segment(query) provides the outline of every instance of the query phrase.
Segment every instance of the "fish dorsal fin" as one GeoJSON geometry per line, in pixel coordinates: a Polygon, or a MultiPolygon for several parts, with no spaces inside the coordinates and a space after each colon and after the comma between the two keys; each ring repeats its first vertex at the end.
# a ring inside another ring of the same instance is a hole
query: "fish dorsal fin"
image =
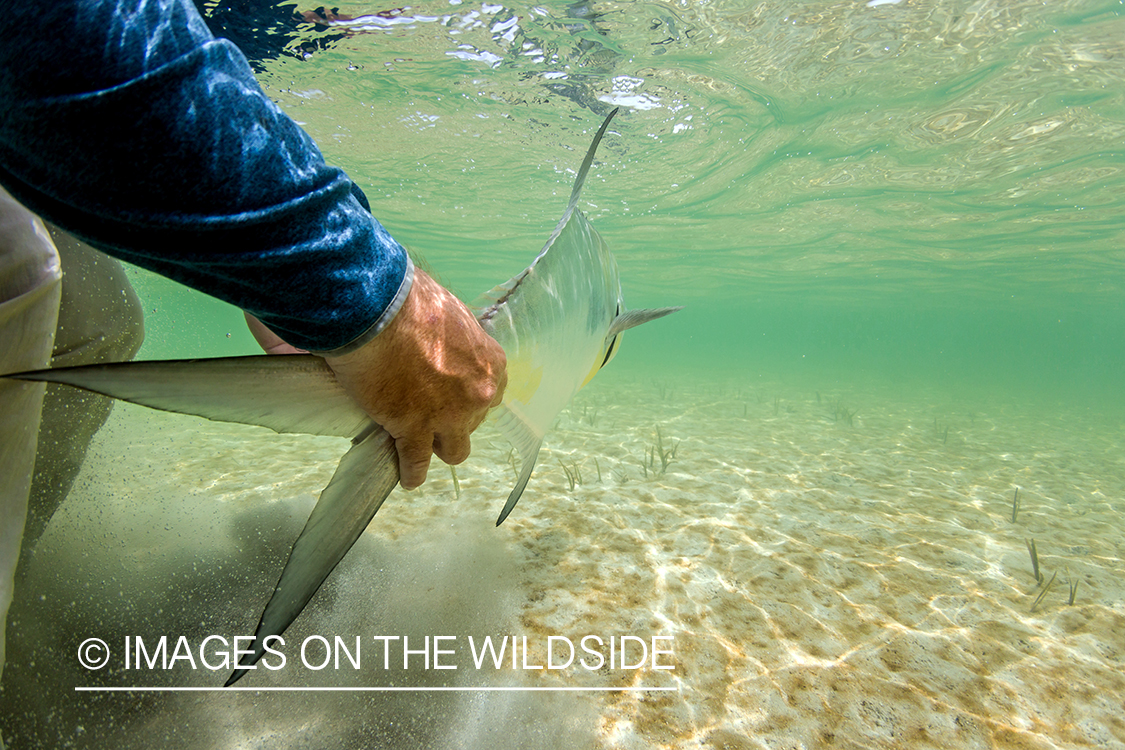
{"type": "Polygon", "coordinates": [[[612,322],[607,335],[611,337],[619,334],[629,329],[681,310],[683,306],[649,309],[639,309],[629,310],[619,314],[612,322]]]}
{"type": "Polygon", "coordinates": [[[559,223],[560,227],[565,223],[567,218],[577,205],[583,186],[601,140],[611,121],[620,109],[615,107],[608,115],[597,132],[588,150],[580,167],[573,186],[566,214],[559,223]]]}
{"type": "Polygon", "coordinates": [[[478,318],[482,323],[489,319],[505,304],[512,293],[531,273],[537,264],[551,248],[569,221],[577,206],[585,181],[599,145],[612,119],[620,109],[615,107],[606,118],[597,132],[583,160],[574,183],[567,208],[541,251],[527,268],[515,276],[485,293],[474,305],[479,308],[478,318]]]}

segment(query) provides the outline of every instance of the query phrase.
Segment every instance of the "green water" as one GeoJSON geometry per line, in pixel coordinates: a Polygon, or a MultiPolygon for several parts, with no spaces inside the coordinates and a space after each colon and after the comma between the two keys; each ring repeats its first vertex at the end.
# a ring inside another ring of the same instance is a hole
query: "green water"
{"type": "MultiPolygon", "coordinates": [[[[379,219],[466,302],[527,266],[560,218],[584,150],[609,109],[621,107],[587,182],[581,205],[616,255],[630,306],[685,305],[683,312],[628,332],[618,357],[559,417],[516,514],[497,530],[492,523],[515,478],[509,446],[490,424],[474,435],[474,455],[452,475],[437,463],[422,490],[396,493],[288,633],[294,644],[308,634],[675,634],[677,671],[631,675],[637,684],[678,686],[667,695],[510,693],[84,694],[77,685],[218,686],[224,674],[190,669],[85,671],[73,658],[81,638],[235,635],[251,628],[344,444],[120,406],[95,440],[79,478],[18,581],[0,704],[0,728],[12,747],[314,747],[338,748],[1119,747],[1121,743],[1123,576],[1125,298],[1125,2],[712,2],[497,5],[442,0],[393,11],[348,0],[340,15],[388,11],[364,27],[299,28],[280,55],[255,59],[263,86],[365,190],[379,219]],[[1033,578],[1026,543],[1035,538],[1053,590],[1033,578]],[[655,448],[677,447],[670,465],[655,466],[655,448]]],[[[143,358],[223,356],[257,352],[238,310],[133,268],[129,271],[147,310],[143,358]]],[[[615,675],[414,671],[392,675],[369,658],[363,672],[298,670],[249,678],[253,686],[605,686],[615,675]]]]}
{"type": "MultiPolygon", "coordinates": [[[[1093,2],[719,3],[710,2],[501,5],[437,2],[417,4],[362,30],[303,30],[301,41],[335,38],[305,59],[286,55],[264,63],[263,86],[366,191],[380,220],[466,301],[525,267],[557,220],[590,135],[611,106],[622,106],[584,194],[584,207],[619,258],[628,303],[635,306],[683,304],[681,315],[631,335],[615,367],[669,368],[669,372],[762,374],[816,383],[880,381],[1122,408],[1125,339],[1125,3],[1093,2]]],[[[253,352],[236,313],[158,280],[143,280],[151,309],[145,357],[253,352]]],[[[338,12],[359,17],[381,8],[349,1],[338,12]]]]}

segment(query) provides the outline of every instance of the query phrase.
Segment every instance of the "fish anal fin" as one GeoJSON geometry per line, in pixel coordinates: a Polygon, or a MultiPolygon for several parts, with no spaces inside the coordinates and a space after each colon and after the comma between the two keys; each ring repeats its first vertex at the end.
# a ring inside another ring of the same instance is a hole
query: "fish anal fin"
{"type": "Polygon", "coordinates": [[[496,523],[498,527],[513,510],[529,480],[537,459],[542,443],[542,436],[512,409],[512,404],[506,403],[497,410],[496,425],[521,456],[521,470],[518,478],[496,523]]]}
{"type": "Polygon", "coordinates": [[[521,454],[522,465],[520,475],[503,508],[496,522],[496,526],[500,526],[512,511],[520,498],[529,480],[536,463],[537,457],[542,443],[537,441],[532,450],[521,454]]]}

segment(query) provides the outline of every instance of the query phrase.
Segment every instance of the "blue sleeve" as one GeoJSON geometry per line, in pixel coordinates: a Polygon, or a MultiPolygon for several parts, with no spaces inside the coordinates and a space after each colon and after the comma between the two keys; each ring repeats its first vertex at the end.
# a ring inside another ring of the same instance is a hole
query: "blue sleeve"
{"type": "MultiPolygon", "coordinates": [[[[244,57],[230,42],[213,38],[189,0],[55,0],[32,23],[6,33],[0,57],[0,182],[28,208],[112,255],[229,302],[256,315],[290,344],[318,352],[348,350],[371,338],[391,319],[408,293],[414,272],[406,252],[373,217],[362,192],[341,170],[326,165],[313,140],[262,93],[244,57]]],[[[0,12],[11,18],[22,11],[12,0],[0,0],[0,12]]]]}

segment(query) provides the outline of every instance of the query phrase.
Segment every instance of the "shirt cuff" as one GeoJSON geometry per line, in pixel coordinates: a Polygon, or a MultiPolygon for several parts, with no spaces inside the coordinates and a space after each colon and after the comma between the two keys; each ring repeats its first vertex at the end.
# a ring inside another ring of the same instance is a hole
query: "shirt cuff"
{"type": "Polygon", "coordinates": [[[354,352],[371,341],[391,323],[401,309],[407,298],[412,287],[414,276],[414,265],[411,259],[407,256],[407,265],[405,274],[399,288],[391,302],[376,321],[360,335],[347,344],[329,351],[310,351],[310,353],[323,357],[338,357],[354,352]]]}

